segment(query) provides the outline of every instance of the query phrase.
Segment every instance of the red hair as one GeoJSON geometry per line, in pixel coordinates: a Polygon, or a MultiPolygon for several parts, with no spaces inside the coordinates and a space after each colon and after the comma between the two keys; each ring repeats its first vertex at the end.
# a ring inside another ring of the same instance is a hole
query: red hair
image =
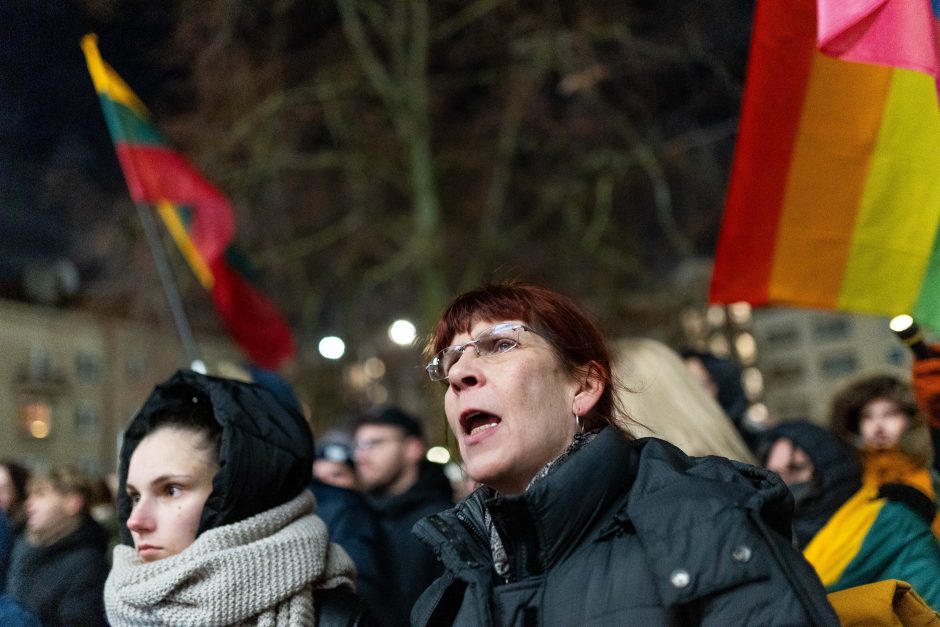
{"type": "Polygon", "coordinates": [[[432,332],[425,350],[426,358],[431,359],[438,352],[450,345],[454,337],[462,333],[470,334],[474,325],[482,320],[495,322],[517,320],[524,322],[548,341],[568,374],[575,378],[593,374],[604,384],[604,391],[590,413],[582,418],[586,428],[591,429],[607,424],[618,426],[618,417],[626,417],[617,399],[611,367],[611,355],[603,335],[593,317],[571,298],[544,287],[525,283],[502,283],[482,286],[458,296],[445,310],[432,332]]]}

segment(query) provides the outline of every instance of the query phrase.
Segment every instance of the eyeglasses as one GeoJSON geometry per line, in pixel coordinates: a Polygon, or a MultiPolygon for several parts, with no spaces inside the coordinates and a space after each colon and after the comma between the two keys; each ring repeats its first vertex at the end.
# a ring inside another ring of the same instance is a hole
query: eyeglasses
{"type": "Polygon", "coordinates": [[[395,437],[381,437],[379,438],[367,439],[354,442],[353,447],[357,450],[370,450],[384,443],[403,440],[403,438],[395,437]]]}
{"type": "Polygon", "coordinates": [[[511,351],[521,346],[520,338],[523,330],[541,336],[541,335],[526,325],[518,323],[501,323],[485,331],[470,341],[463,344],[448,347],[438,352],[426,368],[431,381],[442,381],[448,378],[451,367],[456,363],[467,348],[472,346],[478,358],[511,351]]]}

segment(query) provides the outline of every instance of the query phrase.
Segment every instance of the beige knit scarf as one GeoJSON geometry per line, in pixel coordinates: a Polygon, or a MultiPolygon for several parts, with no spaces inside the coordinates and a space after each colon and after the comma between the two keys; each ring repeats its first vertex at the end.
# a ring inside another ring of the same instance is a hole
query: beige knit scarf
{"type": "Polygon", "coordinates": [[[314,625],[314,590],[345,585],[352,587],[355,574],[353,563],[342,548],[329,542],[327,528],[321,519],[313,515],[314,499],[306,490],[291,501],[243,521],[206,531],[181,553],[155,562],[147,563],[141,560],[133,548],[121,545],[114,548],[113,565],[105,586],[107,616],[112,625],[176,625],[180,626],[241,625],[277,626],[314,625]]]}

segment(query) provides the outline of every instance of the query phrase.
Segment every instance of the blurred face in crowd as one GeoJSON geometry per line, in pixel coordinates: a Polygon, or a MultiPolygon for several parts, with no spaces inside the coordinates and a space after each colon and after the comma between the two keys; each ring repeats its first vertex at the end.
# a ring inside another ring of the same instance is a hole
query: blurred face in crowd
{"type": "MultiPolygon", "coordinates": [[[[472,348],[467,347],[449,369],[444,404],[448,423],[456,438],[469,477],[506,495],[521,494],[537,472],[566,449],[579,429],[575,414],[583,416],[592,409],[604,388],[593,378],[585,386],[569,375],[547,340],[529,330],[518,334],[518,346],[511,343],[490,355],[478,356],[472,348]]],[[[522,323],[517,321],[481,320],[473,325],[469,334],[463,333],[451,338],[450,345],[464,344],[503,322],[522,323]]]]}
{"type": "Polygon", "coordinates": [[[880,398],[871,401],[863,407],[860,413],[859,432],[866,446],[879,450],[891,448],[898,444],[908,425],[908,417],[896,402],[888,399],[880,398]]]}
{"type": "Polygon", "coordinates": [[[774,442],[768,455],[766,465],[768,469],[778,474],[785,483],[790,486],[809,482],[813,477],[814,465],[808,455],[788,438],[780,438],[774,442]]]}
{"type": "Polygon", "coordinates": [[[708,371],[703,364],[701,360],[696,357],[689,357],[683,360],[687,367],[694,377],[698,380],[711,396],[717,400],[719,391],[717,386],[708,371]]]}
{"type": "Polygon", "coordinates": [[[402,428],[393,425],[371,424],[362,424],[355,430],[355,451],[354,456],[357,476],[363,489],[367,491],[387,492],[393,494],[401,493],[409,487],[416,478],[416,468],[423,453],[423,443],[418,437],[407,437],[402,428]]]}
{"type": "Polygon", "coordinates": [[[326,459],[316,459],[313,465],[313,476],[317,479],[327,484],[353,490],[358,490],[358,481],[354,470],[347,463],[343,462],[326,459]]]}
{"type": "Polygon", "coordinates": [[[202,435],[194,431],[165,427],[153,432],[141,441],[131,456],[126,484],[127,493],[132,503],[132,510],[127,522],[137,552],[144,561],[154,561],[178,554],[195,541],[204,504],[212,491],[212,480],[219,468],[211,450],[199,446],[202,435]]]}
{"type": "Polygon", "coordinates": [[[16,495],[15,491],[15,487],[9,472],[5,466],[0,465],[0,511],[5,513],[9,511],[14,501],[16,495]]]}
{"type": "Polygon", "coordinates": [[[83,500],[80,495],[63,493],[57,490],[52,483],[45,481],[38,481],[31,486],[26,503],[27,519],[26,531],[28,539],[34,544],[42,546],[51,544],[63,537],[70,531],[77,527],[79,515],[83,507],[83,500]]]}

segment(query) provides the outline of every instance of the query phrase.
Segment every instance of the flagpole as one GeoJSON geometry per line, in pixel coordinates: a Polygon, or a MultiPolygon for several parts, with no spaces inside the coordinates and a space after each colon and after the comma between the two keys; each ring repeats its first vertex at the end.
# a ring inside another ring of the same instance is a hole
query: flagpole
{"type": "Polygon", "coordinates": [[[191,368],[196,361],[201,361],[199,351],[191,331],[173,275],[161,243],[152,210],[146,203],[136,202],[135,205],[159,275],[178,332],[191,368]]]}

